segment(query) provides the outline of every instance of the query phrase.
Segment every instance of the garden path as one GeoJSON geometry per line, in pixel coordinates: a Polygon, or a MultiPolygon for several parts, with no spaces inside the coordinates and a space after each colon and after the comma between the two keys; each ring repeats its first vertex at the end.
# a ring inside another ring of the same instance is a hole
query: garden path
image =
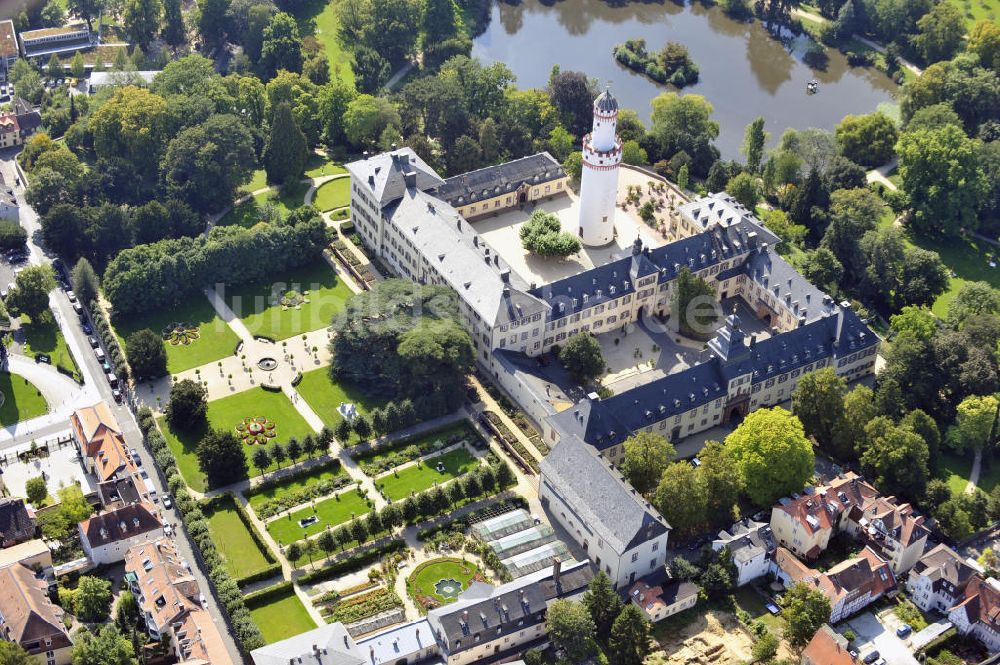
{"type": "Polygon", "coordinates": [[[255,342],[254,337],[246,327],[240,318],[236,316],[223,297],[213,288],[207,288],[203,291],[218,315],[237,335],[244,343],[249,344],[255,342]]]}
{"type": "Polygon", "coordinates": [[[528,438],[514,422],[507,416],[493,397],[484,389],[477,376],[471,375],[468,378],[478,393],[481,401],[484,406],[482,410],[489,410],[495,413],[503,423],[538,461],[541,461],[544,457],[535,447],[528,438]]]}
{"type": "Polygon", "coordinates": [[[305,205],[312,205],[316,192],[320,186],[330,181],[345,178],[349,178],[351,174],[343,173],[316,177],[311,179],[311,184],[304,197],[304,201],[305,205]]]}
{"type": "Polygon", "coordinates": [[[974,494],[976,490],[981,472],[982,456],[982,450],[976,449],[974,458],[967,485],[963,492],[966,494],[974,494]]]}
{"type": "Polygon", "coordinates": [[[884,186],[889,190],[893,191],[897,190],[897,186],[888,178],[888,174],[898,166],[898,159],[894,157],[890,162],[877,168],[871,170],[866,173],[866,179],[868,183],[878,182],[884,186]]]}
{"type": "Polygon", "coordinates": [[[48,404],[48,414],[17,423],[0,430],[0,444],[6,444],[23,440],[27,434],[33,436],[52,426],[58,426],[64,428],[72,412],[79,408],[92,405],[101,399],[99,392],[93,384],[78,385],[75,381],[60,373],[53,367],[16,354],[10,354],[5,368],[13,375],[22,376],[36,386],[48,404]]]}

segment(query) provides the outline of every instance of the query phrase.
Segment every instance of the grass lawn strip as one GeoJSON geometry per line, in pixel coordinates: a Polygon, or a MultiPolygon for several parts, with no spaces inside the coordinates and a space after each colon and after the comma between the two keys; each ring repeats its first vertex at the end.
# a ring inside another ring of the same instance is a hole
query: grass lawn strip
{"type": "Polygon", "coordinates": [[[322,258],[281,275],[273,275],[269,280],[231,287],[224,294],[235,315],[240,316],[249,331],[255,335],[261,335],[280,340],[328,326],[333,316],[344,308],[344,303],[354,294],[345,282],[339,279],[334,271],[322,258]],[[308,298],[310,302],[300,304],[299,308],[282,309],[282,304],[274,301],[291,289],[308,298]]]}
{"type": "Polygon", "coordinates": [[[21,316],[21,329],[25,336],[24,353],[32,357],[39,353],[49,356],[53,366],[61,368],[75,377],[79,377],[79,370],[75,359],[72,355],[63,335],[55,321],[46,316],[37,322],[33,322],[26,314],[21,316]]]}
{"type": "Polygon", "coordinates": [[[299,22],[299,31],[302,36],[314,36],[323,46],[330,65],[330,78],[340,78],[350,84],[354,84],[353,59],[350,51],[341,45],[338,35],[340,23],[338,2],[327,0],[307,0],[294,14],[299,22]]]}
{"type": "MultiPolygon", "coordinates": [[[[234,431],[237,424],[245,418],[263,416],[276,424],[277,435],[274,440],[284,443],[293,437],[300,440],[313,431],[283,393],[267,392],[259,387],[210,402],[208,406],[208,422],[211,427],[234,431]]],[[[165,419],[161,417],[158,421],[168,444],[176,459],[179,470],[188,485],[196,491],[203,492],[207,489],[206,479],[199,467],[196,452],[197,445],[207,432],[208,426],[203,426],[194,431],[174,433],[168,426],[165,419]]],[[[244,446],[244,451],[249,461],[253,446],[244,446]]],[[[278,468],[273,463],[270,468],[278,468]]]]}
{"type": "Polygon", "coordinates": [[[154,311],[132,317],[116,316],[112,322],[122,348],[126,350],[126,339],[134,332],[147,328],[160,335],[169,324],[181,323],[196,328],[199,336],[188,345],[181,344],[173,345],[165,341],[168,371],[173,374],[214,362],[233,354],[239,341],[238,335],[217,315],[207,297],[193,296],[182,305],[167,311],[154,311]]]}
{"type": "Polygon", "coordinates": [[[0,406],[0,427],[5,427],[46,414],[49,408],[46,401],[38,389],[25,378],[5,372],[0,372],[0,392],[3,396],[3,402],[0,406]]]}
{"type": "Polygon", "coordinates": [[[371,506],[367,498],[359,494],[354,487],[313,505],[308,506],[289,514],[280,515],[267,523],[267,530],[275,540],[284,546],[296,541],[319,533],[329,527],[334,527],[370,512],[371,506]],[[299,526],[299,520],[313,516],[320,518],[317,522],[305,528],[299,526]]]}
{"type": "Polygon", "coordinates": [[[244,493],[251,507],[257,509],[267,502],[282,498],[287,495],[307,488],[328,480],[332,480],[346,474],[341,466],[334,467],[319,467],[305,475],[298,476],[261,489],[254,489],[244,493]]]}
{"type": "MultiPolygon", "coordinates": [[[[329,367],[323,367],[304,373],[301,381],[296,388],[297,392],[323,421],[326,426],[333,428],[342,418],[337,410],[341,403],[353,403],[360,414],[369,415],[371,410],[384,406],[388,400],[382,397],[371,396],[353,384],[346,382],[335,383],[330,376],[329,367]]],[[[361,439],[353,432],[350,441],[344,444],[351,445],[356,443],[361,439]]]]}
{"type": "Polygon", "coordinates": [[[218,551],[226,563],[226,568],[234,578],[240,578],[260,572],[270,565],[262,552],[250,534],[231,501],[227,501],[205,512],[206,520],[218,551]]]}
{"type": "Polygon", "coordinates": [[[348,206],[350,202],[350,177],[343,177],[328,181],[320,186],[316,191],[314,196],[313,203],[320,211],[327,211],[348,206]]]}
{"type": "Polygon", "coordinates": [[[406,583],[408,592],[415,601],[421,596],[430,596],[443,605],[454,601],[456,597],[443,596],[438,593],[436,586],[441,580],[453,580],[459,582],[463,591],[468,587],[470,582],[478,574],[478,569],[473,563],[454,558],[444,557],[425,562],[417,566],[408,578],[406,583]]]}
{"type": "Polygon", "coordinates": [[[432,487],[435,483],[442,484],[466,473],[476,467],[479,463],[464,446],[443,454],[424,459],[401,470],[390,472],[376,479],[376,485],[385,497],[394,501],[399,500],[432,487]],[[444,465],[444,472],[438,472],[436,468],[439,462],[444,465]]]}
{"type": "Polygon", "coordinates": [[[306,169],[304,174],[306,178],[315,178],[324,176],[346,174],[347,170],[339,163],[331,160],[315,153],[311,153],[306,164],[306,169]]]}
{"type": "Polygon", "coordinates": [[[251,617],[260,629],[265,640],[269,644],[274,643],[316,628],[316,624],[293,590],[289,589],[286,594],[250,611],[251,617]]]}

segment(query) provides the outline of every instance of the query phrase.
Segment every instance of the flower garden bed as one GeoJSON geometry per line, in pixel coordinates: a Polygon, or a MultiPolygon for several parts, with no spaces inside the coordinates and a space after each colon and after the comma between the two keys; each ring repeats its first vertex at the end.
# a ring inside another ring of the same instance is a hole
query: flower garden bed
{"type": "Polygon", "coordinates": [[[327,623],[341,622],[346,623],[352,623],[403,606],[403,602],[393,590],[382,587],[341,600],[338,593],[328,593],[317,598],[314,602],[327,623]]]}
{"type": "Polygon", "coordinates": [[[450,557],[443,557],[424,562],[417,566],[406,581],[407,591],[424,612],[455,601],[460,593],[466,589],[472,581],[486,581],[476,566],[470,562],[450,557]]]}

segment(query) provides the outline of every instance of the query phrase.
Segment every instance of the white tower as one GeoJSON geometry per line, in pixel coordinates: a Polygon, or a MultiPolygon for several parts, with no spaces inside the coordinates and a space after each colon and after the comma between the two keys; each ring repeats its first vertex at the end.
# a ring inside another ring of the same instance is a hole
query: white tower
{"type": "Polygon", "coordinates": [[[608,89],[594,100],[593,109],[594,116],[592,132],[583,138],[579,234],[584,245],[593,247],[607,245],[614,240],[615,233],[614,220],[619,169],[622,157],[622,142],[616,133],[618,103],[608,89]]]}

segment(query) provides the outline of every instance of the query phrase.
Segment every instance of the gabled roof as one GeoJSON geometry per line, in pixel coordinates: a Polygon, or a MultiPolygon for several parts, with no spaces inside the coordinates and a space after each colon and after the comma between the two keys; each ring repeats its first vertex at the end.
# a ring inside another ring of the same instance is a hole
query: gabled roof
{"type": "Polygon", "coordinates": [[[869,547],[864,548],[859,556],[841,562],[824,573],[810,568],[797,559],[791,552],[783,547],[778,547],[775,556],[775,563],[793,583],[804,582],[821,591],[830,601],[832,605],[847,597],[860,595],[868,592],[873,600],[895,587],[895,578],[888,563],[869,547]]]}
{"type": "Polygon", "coordinates": [[[977,570],[970,565],[957,553],[951,548],[944,544],[939,544],[927,552],[913,567],[910,575],[919,575],[928,577],[931,581],[933,588],[937,591],[945,582],[953,589],[960,593],[964,590],[969,581],[976,576],[977,570]]]}
{"type": "Polygon", "coordinates": [[[828,624],[824,624],[815,634],[802,653],[802,665],[855,665],[857,661],[850,655],[848,640],[833,630],[828,624]]]}
{"type": "Polygon", "coordinates": [[[71,642],[62,623],[63,610],[50,602],[47,595],[47,582],[37,579],[31,570],[20,564],[13,564],[0,569],[0,614],[3,620],[0,624],[1,634],[9,640],[23,645],[29,643],[51,638],[53,650],[70,646],[71,642]]]}
{"type": "Polygon", "coordinates": [[[394,151],[382,153],[349,163],[345,166],[352,176],[352,184],[374,198],[377,208],[382,208],[402,197],[406,190],[405,174],[413,173],[416,189],[426,190],[441,186],[445,181],[409,147],[404,147],[394,151]]]}
{"type": "Polygon", "coordinates": [[[163,525],[152,506],[145,502],[139,502],[121,507],[95,516],[80,522],[79,527],[82,536],[86,538],[92,547],[98,547],[146,533],[162,529],[163,525]]]}
{"type": "Polygon", "coordinates": [[[532,186],[566,177],[566,173],[560,164],[546,151],[497,165],[490,166],[446,179],[436,192],[438,197],[457,207],[509,193],[514,193],[523,183],[532,186]]]}
{"type": "Polygon", "coordinates": [[[661,536],[669,530],[670,526],[660,513],[635,490],[631,487],[617,469],[576,437],[568,437],[560,440],[541,464],[541,481],[546,483],[570,506],[579,514],[581,520],[620,555],[639,544],[661,536]]]}
{"type": "Polygon", "coordinates": [[[28,511],[22,498],[0,497],[0,545],[7,543],[17,543],[31,539],[35,534],[36,522],[28,511]]]}
{"type": "Polygon", "coordinates": [[[966,587],[963,600],[951,609],[949,613],[959,610],[964,611],[970,624],[980,623],[994,632],[1000,632],[1000,583],[993,577],[985,579],[980,575],[975,575],[969,582],[966,587]]]}
{"type": "Polygon", "coordinates": [[[308,631],[287,639],[257,649],[250,653],[255,665],[287,665],[301,657],[303,663],[311,665],[366,665],[366,660],[361,656],[357,647],[342,623],[336,622],[308,631]]]}
{"type": "Polygon", "coordinates": [[[770,526],[766,523],[753,521],[750,517],[735,524],[727,531],[721,531],[713,542],[713,546],[728,548],[735,562],[745,562],[766,555],[774,550],[776,546],[770,526]]]}

